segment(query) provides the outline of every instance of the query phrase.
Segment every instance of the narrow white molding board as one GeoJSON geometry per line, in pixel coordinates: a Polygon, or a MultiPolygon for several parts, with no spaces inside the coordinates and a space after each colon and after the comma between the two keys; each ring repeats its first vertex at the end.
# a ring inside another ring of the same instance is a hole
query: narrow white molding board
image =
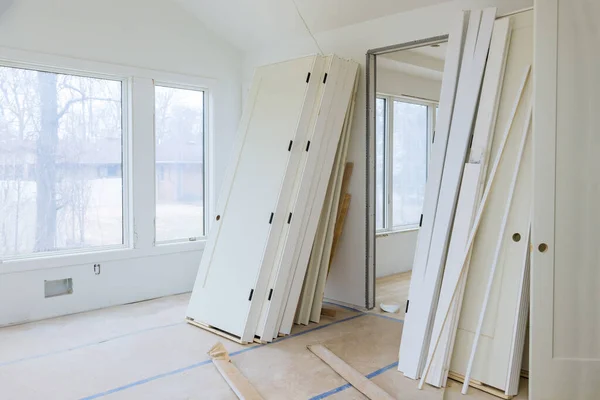
{"type": "MultiPolygon", "coordinates": [[[[464,45],[469,16],[469,12],[462,12],[453,25],[449,35],[441,89],[439,108],[439,115],[437,121],[435,137],[432,144],[431,159],[426,184],[423,210],[413,264],[411,281],[409,289],[408,301],[418,295],[423,273],[425,269],[429,252],[431,238],[434,222],[447,147],[448,138],[452,119],[460,68],[462,62],[464,45]]],[[[409,361],[408,357],[399,359],[398,370],[402,371],[408,368],[409,361]]]]}
{"type": "Polygon", "coordinates": [[[403,364],[398,367],[408,377],[415,379],[420,378],[427,355],[437,300],[439,293],[450,231],[452,224],[463,170],[473,125],[494,24],[496,12],[495,7],[480,11],[471,11],[467,36],[457,91],[456,100],[449,137],[443,172],[428,258],[416,298],[412,298],[406,316],[399,357],[403,364]]]}
{"type": "MultiPolygon", "coordinates": [[[[469,163],[465,165],[448,252],[440,293],[444,292],[444,285],[450,275],[455,271],[465,249],[469,233],[471,229],[476,210],[482,195],[495,127],[511,32],[511,16],[497,20],[494,26],[477,115],[469,156],[469,163]]],[[[458,318],[462,301],[462,296],[457,296],[451,306],[450,322],[444,326],[438,349],[434,357],[426,382],[437,387],[445,386],[446,382],[451,351],[453,346],[458,318]]],[[[464,285],[466,273],[461,280],[460,285],[464,285]]],[[[429,356],[434,346],[430,345],[429,356]]],[[[440,322],[436,319],[434,323],[434,332],[436,323],[440,322]]],[[[443,295],[440,294],[440,303],[443,295]]]]}
{"type": "Polygon", "coordinates": [[[264,260],[274,258],[277,241],[287,219],[285,213],[291,194],[295,174],[300,162],[303,146],[289,146],[290,142],[303,143],[307,135],[308,127],[317,96],[325,61],[322,56],[312,56],[258,68],[238,132],[232,160],[223,184],[216,210],[217,216],[209,235],[186,316],[194,321],[212,326],[239,337],[244,342],[251,342],[254,337],[256,323],[268,282],[269,270],[262,267],[264,260]],[[271,118],[274,113],[279,118],[271,118]],[[314,79],[308,79],[310,73],[314,79]]]}

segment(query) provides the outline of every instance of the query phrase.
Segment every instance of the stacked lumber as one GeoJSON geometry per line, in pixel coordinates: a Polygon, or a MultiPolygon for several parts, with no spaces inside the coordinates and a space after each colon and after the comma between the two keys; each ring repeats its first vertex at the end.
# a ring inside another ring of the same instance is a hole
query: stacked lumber
{"type": "Polygon", "coordinates": [[[327,266],[331,256],[340,205],[353,107],[357,84],[358,63],[336,57],[316,55],[257,68],[240,124],[233,157],[224,182],[186,315],[188,322],[241,343],[255,341],[270,342],[280,334],[290,333],[307,271],[312,264],[317,273],[311,281],[315,289],[308,313],[320,311],[325,275],[321,268],[324,262],[327,266]]]}
{"type": "MultiPolygon", "coordinates": [[[[529,307],[529,236],[531,215],[532,157],[531,139],[532,87],[531,71],[532,53],[532,12],[496,19],[494,8],[481,11],[473,10],[456,26],[465,27],[462,37],[460,28],[450,35],[449,50],[462,48],[462,60],[449,59],[455,66],[460,62],[454,99],[440,102],[440,115],[451,115],[448,125],[442,125],[448,137],[433,145],[446,148],[437,150],[437,154],[444,154],[443,167],[432,171],[439,179],[427,186],[423,223],[419,236],[409,295],[409,302],[399,356],[399,370],[409,377],[439,387],[444,387],[449,376],[464,382],[463,393],[472,385],[506,398],[517,394],[529,307]]],[[[443,86],[455,78],[452,64],[446,67],[443,86]]]]}

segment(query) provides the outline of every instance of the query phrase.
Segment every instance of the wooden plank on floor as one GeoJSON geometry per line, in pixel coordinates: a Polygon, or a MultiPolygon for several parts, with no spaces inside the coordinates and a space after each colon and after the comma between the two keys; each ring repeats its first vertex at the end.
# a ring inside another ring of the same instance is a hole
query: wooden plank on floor
{"type": "Polygon", "coordinates": [[[326,316],[331,318],[335,318],[337,314],[337,312],[335,309],[326,307],[323,307],[321,310],[321,314],[322,316],[326,316]]]}
{"type": "Polygon", "coordinates": [[[323,345],[309,345],[307,348],[329,366],[344,379],[368,398],[372,400],[392,400],[393,397],[338,357],[323,345]]]}
{"type": "Polygon", "coordinates": [[[228,353],[222,343],[218,342],[209,350],[208,354],[211,358],[213,363],[228,384],[240,400],[262,400],[263,398],[248,380],[231,361],[228,353]]]}

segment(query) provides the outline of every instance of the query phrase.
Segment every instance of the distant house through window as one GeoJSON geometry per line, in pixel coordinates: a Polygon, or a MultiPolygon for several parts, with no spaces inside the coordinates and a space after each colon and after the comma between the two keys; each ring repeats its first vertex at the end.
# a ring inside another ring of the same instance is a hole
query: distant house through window
{"type": "Polygon", "coordinates": [[[156,85],[155,90],[156,181],[156,242],[168,242],[182,240],[193,240],[205,236],[204,220],[204,176],[205,100],[203,91],[156,85]]]}
{"type": "Polygon", "coordinates": [[[418,100],[410,98],[378,95],[376,102],[376,230],[381,232],[411,229],[419,226],[424,200],[429,153],[429,148],[435,127],[437,103],[418,100]]]}

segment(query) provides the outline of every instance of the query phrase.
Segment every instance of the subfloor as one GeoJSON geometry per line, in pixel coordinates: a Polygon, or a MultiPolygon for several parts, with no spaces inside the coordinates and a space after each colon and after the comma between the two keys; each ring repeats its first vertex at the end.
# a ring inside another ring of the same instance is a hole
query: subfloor
{"type": "MultiPolygon", "coordinates": [[[[295,327],[293,334],[271,344],[242,346],[185,323],[183,319],[189,296],[185,294],[0,329],[0,399],[128,399],[237,399],[208,358],[207,351],[218,341],[223,342],[236,365],[266,399],[366,399],[363,395],[350,386],[324,363],[305,348],[308,344],[322,343],[351,365],[398,399],[434,400],[451,399],[470,399],[492,400],[496,398],[472,388],[468,396],[460,396],[460,384],[453,382],[444,390],[427,387],[422,391],[417,390],[417,382],[403,377],[396,369],[403,320],[397,314],[393,317],[331,305],[337,312],[335,318],[322,317],[322,323],[295,327]]],[[[524,379],[521,392],[526,393],[528,382],[524,379]]]]}

